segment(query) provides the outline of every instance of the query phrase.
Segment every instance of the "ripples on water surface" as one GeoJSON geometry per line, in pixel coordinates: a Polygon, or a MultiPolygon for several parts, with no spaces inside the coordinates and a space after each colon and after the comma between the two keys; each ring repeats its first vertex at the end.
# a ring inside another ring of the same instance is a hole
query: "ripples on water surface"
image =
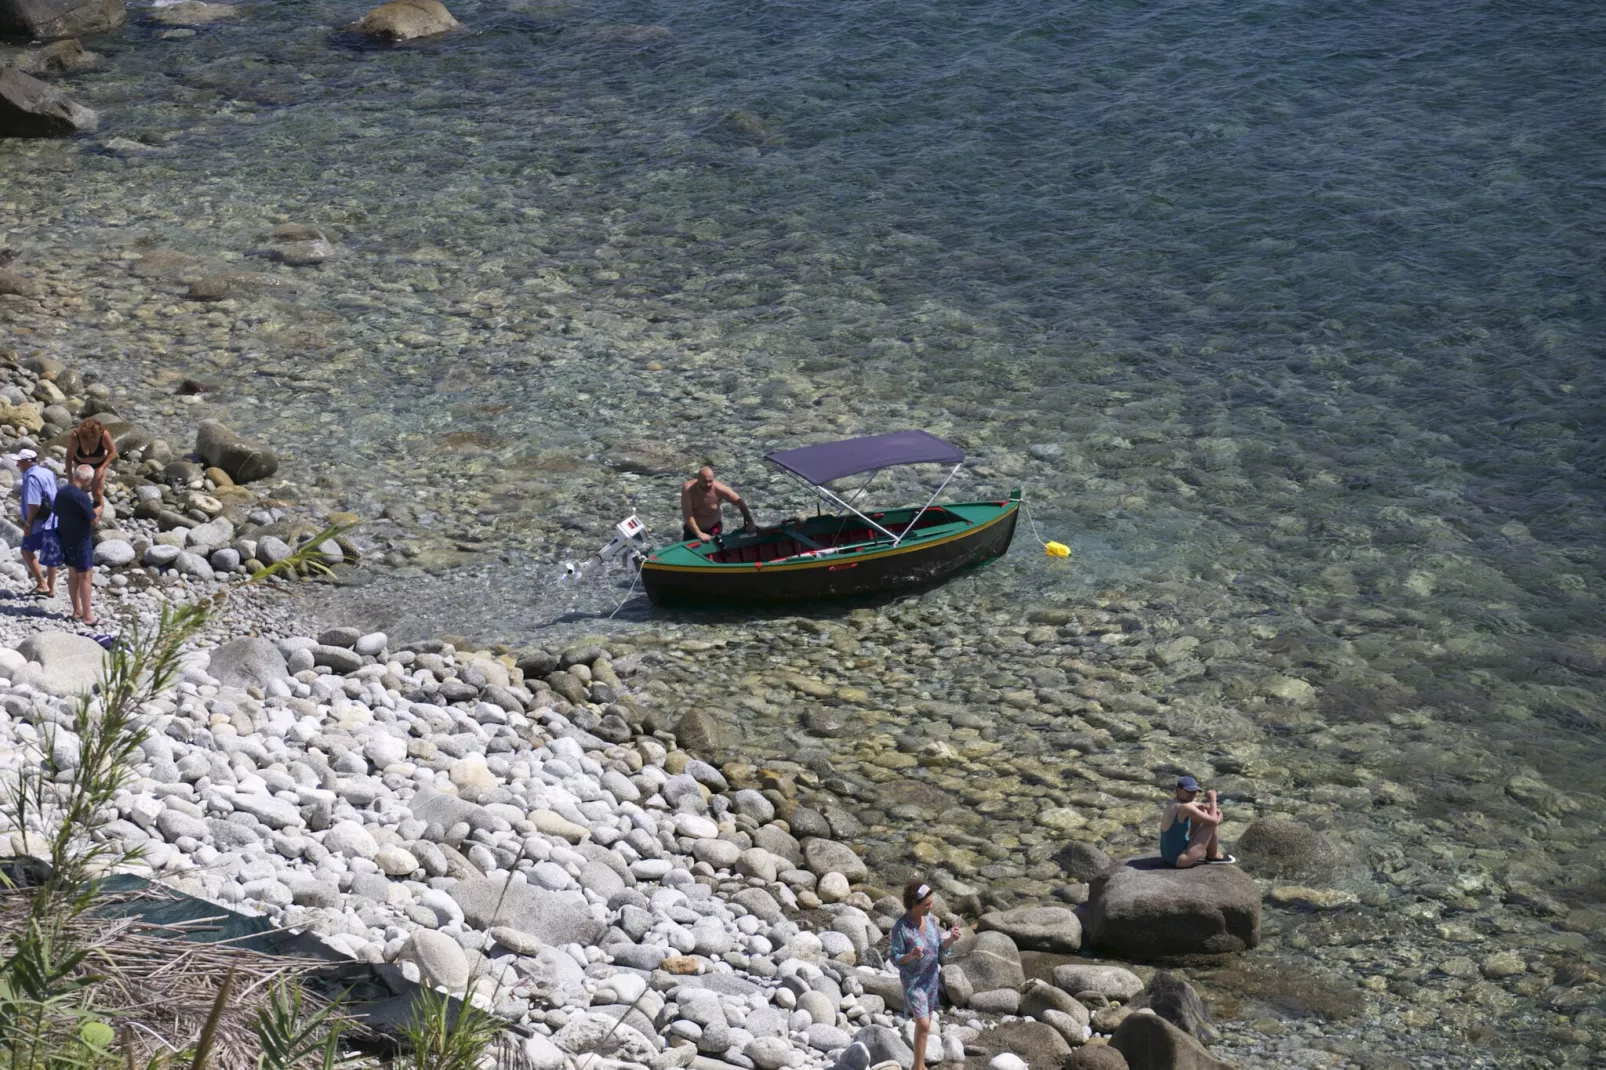
{"type": "MultiPolygon", "coordinates": [[[[631,508],[672,531],[676,473],[708,457],[768,515],[802,501],[756,462],[764,450],[819,436],[921,424],[969,446],[977,495],[1025,482],[1045,531],[1078,549],[1074,568],[1053,568],[1022,537],[1008,562],[927,599],[931,635],[977,611],[990,630],[1018,623],[1024,599],[1081,605],[1097,591],[1153,617],[1148,627],[1236,642],[1235,672],[1281,671],[1324,687],[1323,717],[1375,722],[1407,706],[1446,726],[1433,745],[1477,771],[1474,795],[1451,767],[1391,770],[1451,819],[1443,836],[1480,844],[1455,815],[1490,792],[1500,841],[1537,819],[1559,837],[1543,879],[1593,908],[1599,857],[1578,824],[1601,807],[1601,478],[1606,455],[1600,346],[1606,143],[1598,136],[1606,10],[1588,3],[1029,4],[454,3],[467,33],[392,51],[368,49],[335,29],[361,11],[320,2],[249,6],[243,19],[174,40],[137,21],[73,92],[104,113],[103,131],[157,146],[132,157],[87,143],[0,149],[10,244],[54,252],[104,287],[85,309],[53,321],[48,343],[119,375],[205,372],[228,385],[216,409],[330,478],[330,506],[411,510],[414,534],[371,520],[370,537],[416,555],[332,609],[417,634],[459,629],[520,642],[555,620],[594,630],[608,594],[551,589],[552,564],[568,549],[589,550],[631,508]],[[154,247],[191,253],[211,270],[274,270],[302,281],[302,291],[209,307],[177,301],[183,287],[102,268],[154,247]],[[241,259],[268,224],[289,220],[325,226],[342,240],[342,258],[297,271],[241,259]],[[1526,767],[1582,805],[1533,816],[1535,795],[1500,785],[1526,767]]],[[[663,621],[635,602],[611,628],[678,628],[745,642],[763,638],[762,620],[663,621]]],[[[929,696],[986,701],[980,667],[927,681],[929,696]]],[[[1222,686],[1215,670],[1178,688],[1266,709],[1267,697],[1222,686]]],[[[1342,762],[1321,733],[1306,738],[1304,760],[1342,762]]],[[[196,410],[155,408],[145,418],[185,427],[196,410]]],[[[783,707],[764,737],[779,749],[793,715],[783,707]]]]}

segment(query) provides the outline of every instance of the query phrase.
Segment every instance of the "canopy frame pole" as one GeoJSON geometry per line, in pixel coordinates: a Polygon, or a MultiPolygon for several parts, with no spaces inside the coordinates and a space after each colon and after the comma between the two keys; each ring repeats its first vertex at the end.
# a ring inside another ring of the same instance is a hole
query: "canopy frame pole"
{"type": "Polygon", "coordinates": [[[869,477],[852,495],[848,500],[850,508],[852,502],[856,502],[880,474],[880,470],[876,470],[871,473],[869,477]]]}
{"type": "Polygon", "coordinates": [[[919,520],[935,501],[937,497],[960,470],[963,462],[955,465],[948,475],[904,528],[902,532],[894,538],[894,546],[899,545],[906,536],[912,531],[919,520]]]}
{"type": "Polygon", "coordinates": [[[819,498],[828,500],[858,517],[871,527],[885,535],[896,544],[899,537],[858,510],[828,488],[811,483],[782,466],[778,466],[800,482],[814,491],[819,498]]]}

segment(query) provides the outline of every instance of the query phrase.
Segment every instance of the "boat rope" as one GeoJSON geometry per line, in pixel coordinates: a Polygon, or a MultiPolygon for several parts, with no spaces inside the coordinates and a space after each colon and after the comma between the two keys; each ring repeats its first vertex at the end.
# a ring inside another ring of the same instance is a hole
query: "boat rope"
{"type": "Polygon", "coordinates": [[[1027,500],[1023,495],[1020,501],[1022,511],[1025,515],[1033,537],[1044,549],[1049,556],[1067,558],[1071,556],[1071,551],[1065,544],[1053,541],[1044,540],[1032,516],[1027,500]]]}
{"type": "Polygon", "coordinates": [[[640,563],[639,563],[629,589],[623,600],[620,601],[613,612],[608,615],[605,619],[611,621],[629,600],[633,595],[634,591],[644,569],[645,561],[643,557],[640,563]]]}

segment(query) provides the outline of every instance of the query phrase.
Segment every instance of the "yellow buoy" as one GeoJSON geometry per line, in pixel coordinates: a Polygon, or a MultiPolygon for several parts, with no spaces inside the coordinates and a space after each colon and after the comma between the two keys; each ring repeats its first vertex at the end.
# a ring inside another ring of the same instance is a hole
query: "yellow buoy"
{"type": "Polygon", "coordinates": [[[1071,549],[1066,545],[1059,542],[1051,541],[1045,544],[1045,549],[1048,556],[1060,558],[1069,558],[1071,555],[1071,549]]]}

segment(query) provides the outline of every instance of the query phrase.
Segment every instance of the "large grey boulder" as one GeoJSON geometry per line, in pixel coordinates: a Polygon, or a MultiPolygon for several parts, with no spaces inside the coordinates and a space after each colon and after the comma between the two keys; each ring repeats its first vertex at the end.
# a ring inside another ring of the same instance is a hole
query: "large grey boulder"
{"type": "Polygon", "coordinates": [[[785,859],[794,866],[802,866],[804,857],[800,842],[786,830],[775,824],[771,823],[754,830],[751,834],[754,846],[762,848],[772,854],[785,859]]]}
{"type": "Polygon", "coordinates": [[[462,909],[466,921],[475,928],[486,929],[499,925],[506,925],[532,935],[551,946],[571,943],[592,944],[603,934],[607,925],[592,918],[585,895],[577,891],[551,891],[513,880],[510,875],[506,878],[481,877],[461,881],[447,891],[462,909]]]}
{"type": "Polygon", "coordinates": [[[222,685],[244,689],[252,687],[265,687],[271,680],[289,680],[290,675],[285,658],[274,642],[261,637],[244,637],[227,642],[212,652],[207,672],[222,685]]]}
{"type": "Polygon", "coordinates": [[[1233,865],[1203,865],[1185,869],[1173,869],[1158,858],[1143,858],[1112,867],[1091,883],[1085,925],[1090,946],[1104,953],[1135,960],[1171,960],[1242,952],[1258,945],[1260,940],[1260,891],[1253,880],[1233,865]]]}
{"type": "Polygon", "coordinates": [[[38,689],[59,697],[71,697],[92,689],[98,680],[105,652],[99,643],[89,637],[66,632],[40,632],[24,639],[16,649],[29,663],[13,676],[14,682],[25,682],[38,689]]]}
{"type": "Polygon", "coordinates": [[[1009,937],[999,931],[986,931],[962,937],[954,944],[950,964],[961,971],[974,992],[985,992],[1000,989],[1019,989],[1025,979],[1019,951],[1009,937]]]}
{"type": "Polygon", "coordinates": [[[362,658],[353,651],[342,647],[319,645],[311,648],[315,665],[327,667],[337,673],[344,674],[357,671],[362,665],[362,658]]]}
{"type": "Polygon", "coordinates": [[[138,557],[132,544],[122,539],[107,539],[94,545],[92,561],[96,567],[120,567],[132,564],[138,557]]]}
{"type": "Polygon", "coordinates": [[[303,819],[296,805],[284,799],[263,793],[243,792],[231,797],[234,810],[251,814],[267,827],[276,830],[301,826],[303,819]]]}
{"type": "Polygon", "coordinates": [[[0,137],[34,138],[49,137],[66,137],[79,132],[93,131],[98,126],[98,118],[95,112],[72,101],[65,94],[43,82],[13,68],[0,68],[0,137]]]}
{"type": "Polygon", "coordinates": [[[38,39],[51,39],[103,33],[121,26],[127,18],[124,0],[0,0],[0,36],[14,36],[38,39]]]}
{"type": "Polygon", "coordinates": [[[197,431],[196,453],[207,465],[221,469],[237,483],[246,483],[271,477],[278,470],[279,458],[272,449],[247,439],[214,420],[204,420],[197,431]]]}
{"type": "Polygon", "coordinates": [[[520,963],[521,987],[526,988],[532,1001],[548,1006],[583,1005],[589,1000],[584,970],[565,951],[544,945],[532,953],[526,953],[520,963]]]}
{"type": "Polygon", "coordinates": [[[1109,1046],[1123,1055],[1130,1070],[1229,1070],[1229,1065],[1215,1058],[1194,1038],[1153,1013],[1142,1011],[1128,1015],[1112,1035],[1109,1046]]]}
{"type": "Polygon", "coordinates": [[[983,914],[977,926],[982,930],[1001,932],[1010,937],[1017,948],[1043,951],[1074,952],[1080,950],[1082,939],[1082,926],[1075,913],[1070,909],[1054,906],[1033,906],[983,914]]]}
{"type": "Polygon", "coordinates": [[[209,522],[189,528],[189,547],[197,552],[210,552],[210,550],[229,545],[234,535],[233,524],[225,517],[219,517],[209,522]]]}

